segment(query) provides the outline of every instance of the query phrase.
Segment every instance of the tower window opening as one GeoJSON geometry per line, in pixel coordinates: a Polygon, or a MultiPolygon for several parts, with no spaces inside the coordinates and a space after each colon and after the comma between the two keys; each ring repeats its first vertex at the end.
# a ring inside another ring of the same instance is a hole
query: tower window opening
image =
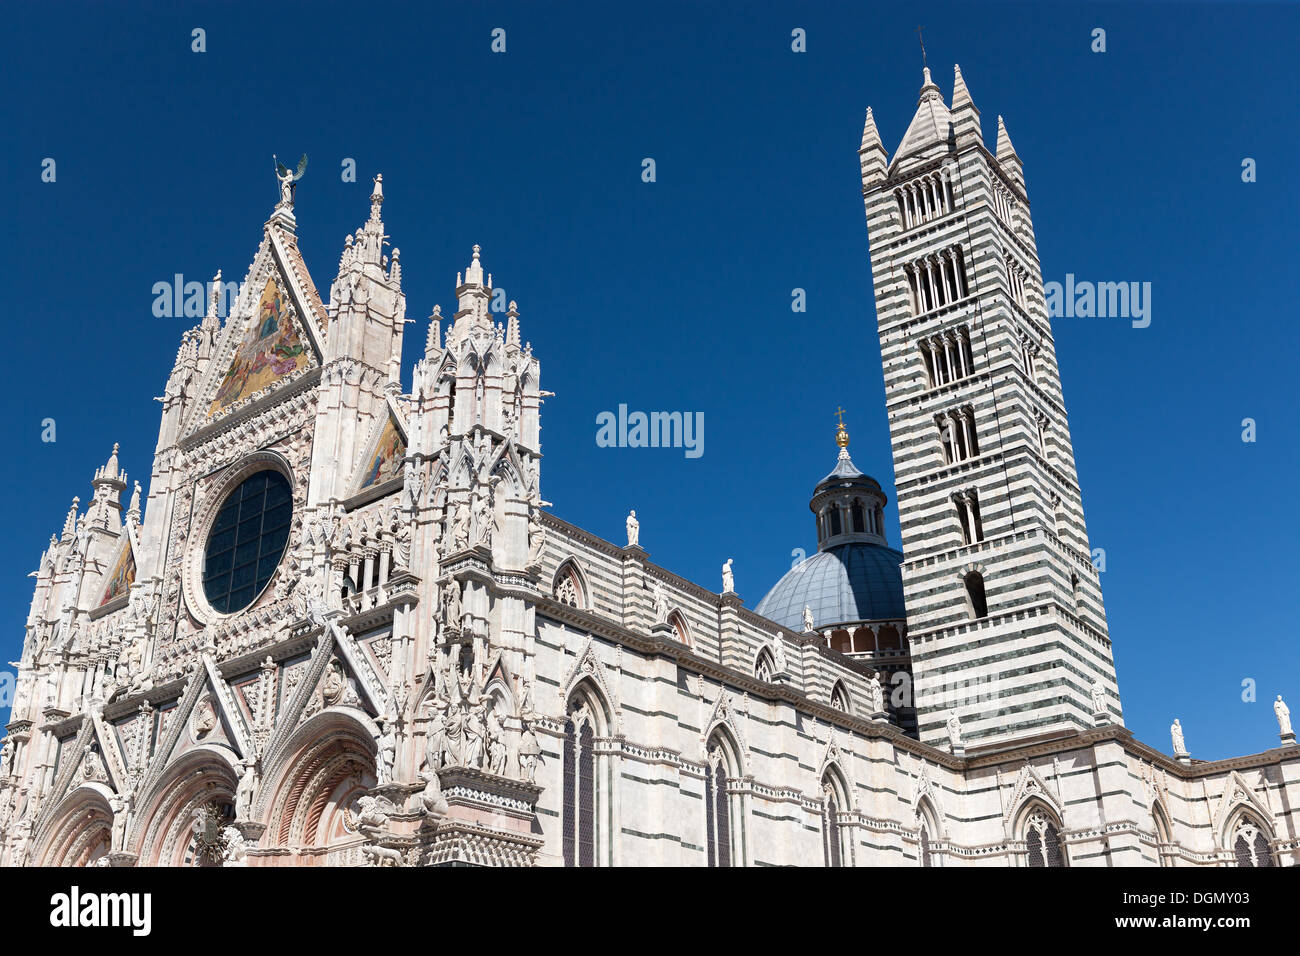
{"type": "Polygon", "coordinates": [[[964,581],[968,602],[968,608],[973,618],[977,620],[988,616],[988,610],[984,582],[982,575],[973,571],[965,575],[964,581]]]}
{"type": "Polygon", "coordinates": [[[852,504],[851,508],[852,530],[856,533],[862,533],[866,531],[865,519],[863,506],[861,500],[855,500],[852,504]]]}
{"type": "Polygon", "coordinates": [[[969,545],[983,541],[984,537],[977,493],[973,490],[966,490],[953,495],[964,544],[969,545]]]}

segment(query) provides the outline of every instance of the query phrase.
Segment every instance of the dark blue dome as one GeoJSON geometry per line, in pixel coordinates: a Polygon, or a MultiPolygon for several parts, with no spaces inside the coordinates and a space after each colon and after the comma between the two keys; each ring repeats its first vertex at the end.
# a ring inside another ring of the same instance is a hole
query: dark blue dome
{"type": "Polygon", "coordinates": [[[755,608],[756,612],[791,630],[803,631],[803,607],[810,606],[817,629],[845,623],[905,618],[901,569],[902,553],[891,548],[871,543],[850,543],[824,550],[796,566],[784,575],[755,608]]]}

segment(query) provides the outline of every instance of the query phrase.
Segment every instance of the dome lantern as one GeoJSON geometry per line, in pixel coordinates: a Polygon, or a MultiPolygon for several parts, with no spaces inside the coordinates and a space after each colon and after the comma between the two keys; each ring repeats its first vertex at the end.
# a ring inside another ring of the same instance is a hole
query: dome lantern
{"type": "Polygon", "coordinates": [[[836,443],[839,449],[836,465],[832,472],[819,482],[809,505],[816,517],[819,551],[847,543],[866,543],[887,546],[883,518],[887,498],[877,481],[857,470],[849,454],[850,435],[842,421],[843,409],[837,412],[836,443]]]}

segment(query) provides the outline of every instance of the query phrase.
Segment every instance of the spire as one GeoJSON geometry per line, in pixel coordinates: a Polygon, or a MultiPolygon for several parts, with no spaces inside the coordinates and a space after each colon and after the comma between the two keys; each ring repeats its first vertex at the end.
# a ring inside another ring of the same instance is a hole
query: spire
{"type": "Polygon", "coordinates": [[[219,269],[211,281],[211,288],[208,311],[202,326],[206,330],[214,325],[220,326],[218,313],[221,290],[222,271],[219,269]]]}
{"type": "Polygon", "coordinates": [[[872,108],[868,105],[866,113],[860,148],[860,152],[878,148],[883,152],[883,146],[874,120],[872,108]]]}
{"type": "Polygon", "coordinates": [[[431,357],[441,350],[441,324],[442,318],[440,305],[435,304],[429,318],[430,322],[426,341],[425,352],[426,357],[431,357]]]}
{"type": "Polygon", "coordinates": [[[519,315],[516,301],[510,300],[508,307],[507,316],[508,324],[507,322],[506,343],[507,347],[519,348],[520,344],[520,338],[519,315]]]}
{"type": "Polygon", "coordinates": [[[390,283],[400,288],[401,278],[400,249],[395,247],[392,255],[388,278],[390,283]]]}
{"type": "Polygon", "coordinates": [[[119,445],[115,443],[111,454],[106,464],[95,471],[92,483],[94,493],[92,501],[87,511],[87,518],[91,525],[97,527],[107,527],[113,517],[114,510],[120,510],[120,496],[126,487],[127,475],[120,470],[118,458],[119,445]]]}
{"type": "Polygon", "coordinates": [[[973,101],[966,86],[959,64],[954,64],[954,81],[951,108],[953,112],[967,106],[974,107],[973,101]]]}
{"type": "Polygon", "coordinates": [[[1001,161],[1012,156],[1016,155],[1008,133],[1006,129],[1003,117],[1000,114],[997,118],[998,133],[996,147],[996,157],[1001,161]]]}
{"type": "Polygon", "coordinates": [[[891,162],[891,166],[897,165],[901,160],[921,154],[928,156],[936,146],[948,146],[952,131],[952,117],[936,83],[932,79],[930,70],[927,66],[923,71],[923,84],[920,91],[916,112],[891,162]]]}
{"type": "Polygon", "coordinates": [[[106,464],[101,470],[97,478],[112,479],[117,479],[119,472],[119,465],[118,454],[120,445],[118,443],[114,443],[111,454],[106,464]]]}
{"type": "Polygon", "coordinates": [[[79,497],[74,497],[65,521],[61,537],[65,540],[69,539],[75,534],[79,505],[80,504],[79,497]]]}
{"type": "Polygon", "coordinates": [[[1022,163],[1012,144],[1001,115],[998,115],[998,131],[996,149],[996,157],[1003,170],[1023,191],[1025,187],[1022,163]]]}
{"type": "Polygon", "coordinates": [[[874,120],[872,109],[867,107],[861,143],[859,151],[862,183],[864,190],[883,180],[887,170],[887,156],[874,120]]]}
{"type": "Polygon", "coordinates": [[[979,110],[974,104],[963,78],[959,65],[954,64],[954,81],[951,112],[956,143],[959,148],[970,143],[983,144],[979,110]]]}

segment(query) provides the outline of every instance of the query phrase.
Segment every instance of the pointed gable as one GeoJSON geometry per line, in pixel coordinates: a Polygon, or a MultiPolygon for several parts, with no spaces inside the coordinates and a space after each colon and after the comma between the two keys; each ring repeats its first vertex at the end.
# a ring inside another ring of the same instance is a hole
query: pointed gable
{"type": "Polygon", "coordinates": [[[311,348],[301,335],[295,310],[276,276],[268,276],[255,311],[245,321],[244,331],[208,410],[208,417],[233,406],[274,384],[310,366],[314,360],[311,348]]]}

